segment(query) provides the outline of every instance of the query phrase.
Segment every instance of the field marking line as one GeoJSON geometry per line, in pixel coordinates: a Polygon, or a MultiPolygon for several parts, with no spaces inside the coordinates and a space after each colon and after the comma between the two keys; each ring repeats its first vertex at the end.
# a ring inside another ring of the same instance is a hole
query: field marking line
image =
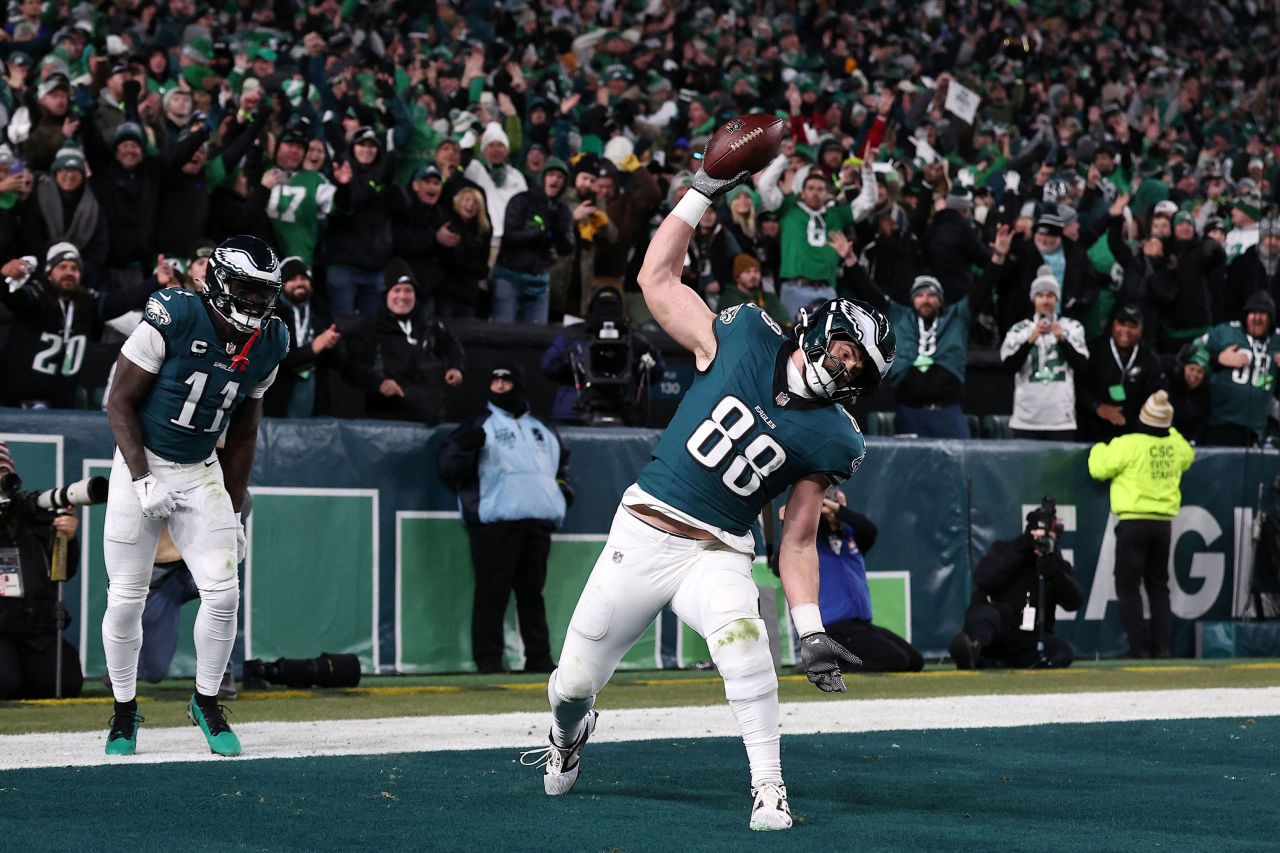
{"type": "MultiPolygon", "coordinates": [[[[782,704],[783,735],[909,730],[985,728],[1056,724],[1269,716],[1280,716],[1280,687],[1056,694],[963,696],[920,699],[832,700],[782,704]]],[[[545,742],[549,716],[545,711],[486,715],[415,717],[330,721],[244,723],[235,727],[247,751],[242,760],[536,747],[545,742]]],[[[162,728],[142,727],[138,754],[129,758],[104,756],[105,730],[75,733],[49,733],[0,736],[0,770],[97,765],[236,760],[211,756],[199,731],[189,726],[162,728]]],[[[620,742],[738,736],[738,727],[727,706],[608,710],[606,694],[595,742],[620,742]]]]}

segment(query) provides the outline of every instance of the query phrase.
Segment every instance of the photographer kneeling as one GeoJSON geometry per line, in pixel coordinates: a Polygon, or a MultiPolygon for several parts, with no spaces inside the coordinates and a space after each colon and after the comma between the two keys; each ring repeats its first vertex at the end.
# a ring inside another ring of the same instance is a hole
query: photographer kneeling
{"type": "Polygon", "coordinates": [[[1073,569],[1057,549],[1062,528],[1056,517],[1056,505],[1052,498],[1045,498],[1041,507],[1028,514],[1026,532],[1014,539],[995,541],[975,569],[975,588],[962,631],[951,640],[950,654],[959,669],[994,667],[1031,668],[1041,667],[1060,668],[1071,665],[1075,652],[1069,642],[1053,634],[1056,607],[1074,612],[1083,602],[1083,591],[1075,579],[1073,569]]]}
{"type": "MultiPolygon", "coordinates": [[[[73,541],[78,527],[75,513],[65,514],[39,508],[29,496],[19,495],[20,481],[13,472],[6,445],[0,444],[0,700],[55,697],[59,641],[62,645],[62,697],[79,697],[84,680],[77,651],[62,635],[67,620],[60,607],[56,582],[51,579],[52,545],[57,532],[73,541]]],[[[78,565],[79,547],[66,546],[66,578],[74,577],[78,565]]]]}

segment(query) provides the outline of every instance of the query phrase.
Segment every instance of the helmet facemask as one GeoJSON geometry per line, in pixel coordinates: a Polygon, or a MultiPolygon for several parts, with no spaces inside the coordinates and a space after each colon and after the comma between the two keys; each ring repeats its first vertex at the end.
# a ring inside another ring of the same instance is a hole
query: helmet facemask
{"type": "Polygon", "coordinates": [[[281,286],[234,276],[223,268],[211,265],[206,279],[215,286],[208,289],[210,303],[216,312],[236,330],[243,333],[252,333],[262,327],[272,314],[280,291],[281,286]]]}
{"type": "MultiPolygon", "coordinates": [[[[806,348],[804,352],[804,381],[809,390],[817,396],[836,401],[852,398],[857,392],[854,384],[858,375],[851,375],[844,362],[831,352],[830,347],[835,340],[843,340],[861,349],[849,336],[842,334],[833,334],[820,344],[806,348]]],[[[866,356],[864,351],[860,362],[865,365],[866,356]]]]}

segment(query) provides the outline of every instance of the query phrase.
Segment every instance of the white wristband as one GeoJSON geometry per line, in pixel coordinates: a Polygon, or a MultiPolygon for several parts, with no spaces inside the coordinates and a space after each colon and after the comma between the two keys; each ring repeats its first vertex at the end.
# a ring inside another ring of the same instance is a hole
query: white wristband
{"type": "Polygon", "coordinates": [[[671,214],[685,222],[691,227],[696,228],[704,213],[711,204],[711,200],[698,191],[690,188],[676,205],[671,214]]]}
{"type": "Polygon", "coordinates": [[[795,606],[790,609],[791,618],[799,636],[803,638],[813,634],[825,632],[818,603],[808,603],[795,606]]]}

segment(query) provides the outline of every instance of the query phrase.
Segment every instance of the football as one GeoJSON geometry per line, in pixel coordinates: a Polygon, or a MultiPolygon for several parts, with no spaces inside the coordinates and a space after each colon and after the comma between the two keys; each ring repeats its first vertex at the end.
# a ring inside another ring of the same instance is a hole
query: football
{"type": "Polygon", "coordinates": [[[778,153],[781,143],[788,130],[787,121],[775,115],[762,113],[739,116],[729,121],[716,130],[707,145],[704,154],[703,168],[710,177],[718,179],[729,179],[744,171],[755,173],[765,168],[778,153]]]}

